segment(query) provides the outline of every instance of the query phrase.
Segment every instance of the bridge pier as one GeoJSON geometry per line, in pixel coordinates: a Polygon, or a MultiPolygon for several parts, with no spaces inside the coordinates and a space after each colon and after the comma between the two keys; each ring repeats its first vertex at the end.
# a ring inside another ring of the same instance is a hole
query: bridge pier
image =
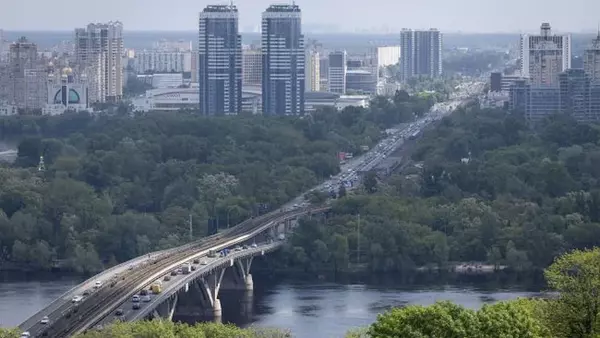
{"type": "Polygon", "coordinates": [[[153,311],[152,316],[154,318],[163,318],[172,321],[178,301],[178,294],[176,293],[170,297],[162,303],[153,311]]]}
{"type": "Polygon", "coordinates": [[[253,260],[253,256],[248,257],[235,260],[231,270],[226,272],[222,288],[229,290],[238,290],[253,291],[253,280],[250,271],[253,260]]]}
{"type": "Polygon", "coordinates": [[[201,304],[203,308],[208,310],[216,317],[220,317],[222,314],[222,310],[221,303],[218,297],[226,267],[219,270],[214,271],[208,275],[201,278],[193,286],[198,289],[201,296],[201,304]]]}

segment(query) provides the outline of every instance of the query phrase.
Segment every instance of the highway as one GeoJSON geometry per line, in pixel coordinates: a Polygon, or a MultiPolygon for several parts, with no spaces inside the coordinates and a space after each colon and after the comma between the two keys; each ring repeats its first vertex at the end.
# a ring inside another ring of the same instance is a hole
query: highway
{"type": "MultiPolygon", "coordinates": [[[[206,255],[210,249],[226,248],[249,239],[255,234],[269,227],[272,222],[283,217],[295,217],[310,210],[303,194],[288,203],[281,208],[268,214],[252,219],[246,220],[237,226],[220,233],[180,247],[151,254],[128,261],[91,278],[82,284],[77,286],[20,325],[21,330],[30,332],[31,336],[66,337],[95,325],[114,312],[120,304],[124,304],[142,288],[146,287],[185,262],[206,255]],[[76,295],[83,295],[83,301],[76,305],[70,301],[76,295]],[[97,290],[92,287],[98,279],[105,284],[97,290]],[[50,324],[41,324],[40,319],[48,315],[50,324]],[[117,282],[111,287],[111,281],[117,282]]],[[[402,145],[404,139],[420,131],[430,123],[447,115],[472,95],[469,91],[476,91],[479,86],[483,89],[483,84],[474,83],[460,90],[455,99],[449,102],[435,105],[427,115],[394,132],[362,156],[358,156],[341,166],[341,173],[320,184],[311,190],[329,191],[345,182],[353,182],[348,191],[358,187],[359,178],[358,171],[366,170],[382,161],[402,145]]]]}
{"type": "Polygon", "coordinates": [[[207,257],[202,258],[200,264],[193,264],[198,268],[187,275],[181,274],[171,277],[170,281],[165,281],[163,276],[162,283],[163,289],[161,293],[157,295],[149,293],[150,300],[146,302],[140,302],[140,309],[133,309],[133,302],[129,299],[119,305],[119,309],[123,309],[123,315],[119,317],[113,314],[108,316],[98,324],[102,327],[116,320],[129,321],[139,320],[144,318],[150,314],[154,309],[172,295],[185,286],[185,284],[196,279],[212,270],[215,265],[225,264],[233,264],[233,260],[241,256],[266,253],[274,250],[280,246],[281,242],[267,243],[259,245],[255,248],[250,248],[237,252],[231,252],[228,256],[211,258],[207,257]]]}

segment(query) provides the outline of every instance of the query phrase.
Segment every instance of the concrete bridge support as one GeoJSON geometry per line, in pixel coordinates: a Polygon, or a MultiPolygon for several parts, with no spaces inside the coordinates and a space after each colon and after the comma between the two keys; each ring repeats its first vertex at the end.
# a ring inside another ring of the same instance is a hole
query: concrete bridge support
{"type": "Polygon", "coordinates": [[[249,257],[238,259],[233,264],[232,268],[226,271],[222,285],[222,289],[227,290],[234,290],[253,291],[253,280],[250,271],[253,260],[252,256],[249,257]]]}
{"type": "MultiPolygon", "coordinates": [[[[222,314],[222,310],[220,301],[218,297],[224,275],[227,267],[224,267],[213,271],[208,275],[201,278],[192,286],[197,290],[200,297],[202,307],[216,317],[220,317],[222,314]]],[[[230,260],[230,267],[234,264],[233,260],[230,260]]]]}
{"type": "Polygon", "coordinates": [[[167,319],[171,321],[173,318],[178,301],[178,294],[176,293],[174,294],[162,303],[153,311],[152,316],[154,318],[160,318],[167,319]]]}

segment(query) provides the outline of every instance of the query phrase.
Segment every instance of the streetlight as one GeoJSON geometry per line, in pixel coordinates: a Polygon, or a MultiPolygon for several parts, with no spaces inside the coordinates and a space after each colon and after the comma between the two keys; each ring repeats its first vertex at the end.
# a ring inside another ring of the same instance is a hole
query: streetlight
{"type": "Polygon", "coordinates": [[[230,212],[234,210],[237,210],[237,206],[236,205],[228,207],[227,216],[227,228],[231,227],[230,226],[230,212]]]}

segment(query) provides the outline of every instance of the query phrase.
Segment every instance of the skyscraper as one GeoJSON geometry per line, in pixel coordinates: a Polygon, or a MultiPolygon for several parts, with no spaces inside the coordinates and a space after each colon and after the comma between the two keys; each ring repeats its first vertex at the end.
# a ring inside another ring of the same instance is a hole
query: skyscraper
{"type": "Polygon", "coordinates": [[[584,69],[586,73],[589,77],[592,82],[600,82],[600,30],[597,37],[593,40],[591,45],[585,50],[584,55],[584,69]]]}
{"type": "Polygon", "coordinates": [[[321,76],[320,71],[320,53],[314,49],[308,49],[306,53],[305,60],[305,91],[316,92],[320,91],[321,88],[320,85],[321,76]]]}
{"type": "Polygon", "coordinates": [[[276,115],[304,114],[305,74],[305,61],[304,38],[301,31],[301,12],[299,6],[294,5],[270,5],[262,15],[262,57],[263,63],[262,100],[263,114],[276,115]]]}
{"type": "Polygon", "coordinates": [[[410,78],[423,76],[433,78],[441,76],[442,72],[442,34],[436,29],[433,28],[425,31],[414,31],[410,29],[402,29],[400,36],[401,48],[401,60],[400,65],[401,67],[402,81],[406,81],[410,78]]]}
{"type": "Polygon", "coordinates": [[[200,14],[199,23],[198,72],[200,113],[205,115],[236,114],[241,113],[242,103],[242,51],[241,38],[238,27],[238,8],[233,5],[208,5],[200,14]]]}
{"type": "Polygon", "coordinates": [[[336,51],[329,54],[328,79],[328,91],[334,93],[345,94],[346,90],[347,57],[346,51],[336,51]]]}
{"type": "Polygon", "coordinates": [[[43,86],[46,76],[38,62],[37,45],[29,41],[24,37],[19,38],[21,39],[9,45],[7,87],[6,96],[8,100],[19,108],[27,110],[40,108],[45,101],[43,97],[45,93],[43,86]]]}
{"type": "Polygon", "coordinates": [[[123,51],[123,26],[120,21],[106,23],[90,24],[85,28],[80,28],[75,30],[75,56],[76,64],[79,68],[77,73],[82,74],[86,74],[89,82],[89,102],[117,102],[122,99],[123,91],[123,67],[122,63],[123,51]]]}
{"type": "Polygon", "coordinates": [[[255,48],[252,46],[244,49],[242,53],[243,61],[243,86],[261,86],[262,78],[262,54],[260,48],[255,48]]]}
{"type": "Polygon", "coordinates": [[[533,85],[558,85],[558,75],[571,67],[571,39],[570,35],[551,35],[551,27],[549,23],[542,23],[540,31],[540,35],[521,35],[520,42],[520,54],[521,76],[529,79],[533,85]]]}

